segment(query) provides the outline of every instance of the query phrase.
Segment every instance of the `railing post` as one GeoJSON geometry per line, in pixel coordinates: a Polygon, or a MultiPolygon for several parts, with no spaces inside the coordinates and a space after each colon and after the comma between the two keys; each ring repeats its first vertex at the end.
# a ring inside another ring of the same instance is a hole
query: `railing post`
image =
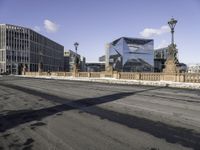
{"type": "Polygon", "coordinates": [[[180,74],[180,82],[185,82],[185,73],[181,73],[183,74],[180,74]]]}
{"type": "Polygon", "coordinates": [[[88,78],[92,77],[91,76],[91,73],[89,71],[88,73],[88,78]]]}
{"type": "Polygon", "coordinates": [[[113,71],[112,77],[116,79],[118,79],[118,72],[117,71],[113,71]]]}
{"type": "Polygon", "coordinates": [[[141,80],[141,73],[139,73],[139,80],[141,80]]]}
{"type": "Polygon", "coordinates": [[[121,79],[121,74],[122,73],[118,72],[118,79],[121,79]]]}

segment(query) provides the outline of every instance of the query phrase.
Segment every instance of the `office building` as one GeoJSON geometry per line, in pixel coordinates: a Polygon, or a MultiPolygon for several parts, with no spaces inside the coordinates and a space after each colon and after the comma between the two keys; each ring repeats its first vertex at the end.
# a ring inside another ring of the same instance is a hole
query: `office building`
{"type": "Polygon", "coordinates": [[[169,47],[163,47],[165,48],[155,49],[154,52],[154,72],[162,72],[165,67],[165,63],[169,55],[168,48],[169,47]]]}
{"type": "Polygon", "coordinates": [[[86,70],[86,58],[83,56],[81,56],[80,63],[80,71],[85,72],[86,70]]]}
{"type": "Polygon", "coordinates": [[[75,59],[78,58],[78,63],[79,61],[78,67],[79,71],[86,71],[86,58],[82,56],[71,50],[65,50],[64,55],[64,71],[68,72],[72,72],[74,68],[75,63],[75,59]]]}
{"type": "Polygon", "coordinates": [[[200,73],[200,64],[190,64],[190,66],[189,64],[187,69],[188,73],[200,73]]]}
{"type": "Polygon", "coordinates": [[[86,71],[89,72],[98,72],[105,71],[105,62],[87,62],[86,65],[86,71]]]}
{"type": "Polygon", "coordinates": [[[100,57],[99,58],[99,62],[105,62],[105,55],[104,55],[100,57]]]}
{"type": "MultiPolygon", "coordinates": [[[[163,47],[165,48],[155,49],[154,52],[154,72],[163,72],[163,70],[165,67],[165,63],[169,55],[168,47],[163,47]]],[[[177,67],[179,67],[180,72],[186,72],[187,70],[187,65],[183,63],[178,63],[177,67]]]]}
{"type": "Polygon", "coordinates": [[[26,71],[58,71],[62,71],[64,66],[63,62],[63,58],[64,48],[63,46],[34,31],[31,29],[19,26],[6,24],[0,24],[0,72],[3,73],[8,72],[6,73],[13,74],[21,74],[22,69],[25,68],[26,71]]]}
{"type": "Polygon", "coordinates": [[[80,62],[80,55],[71,50],[65,50],[64,55],[64,71],[68,72],[72,72],[74,68],[76,56],[80,62]]]}
{"type": "Polygon", "coordinates": [[[64,51],[64,71],[66,72],[70,72],[70,66],[69,63],[70,65],[70,61],[69,52],[68,51],[64,51]]]}
{"type": "Polygon", "coordinates": [[[144,39],[134,38],[122,37],[118,39],[108,44],[107,43],[106,52],[106,67],[111,66],[112,66],[113,70],[119,71],[130,72],[152,72],[154,69],[154,50],[153,52],[154,41],[151,39],[144,39]]]}

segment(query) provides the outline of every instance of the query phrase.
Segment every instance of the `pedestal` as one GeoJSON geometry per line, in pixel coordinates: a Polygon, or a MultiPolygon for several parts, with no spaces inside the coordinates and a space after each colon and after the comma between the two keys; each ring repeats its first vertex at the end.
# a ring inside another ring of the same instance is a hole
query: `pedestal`
{"type": "Polygon", "coordinates": [[[177,74],[181,73],[180,72],[179,63],[177,58],[176,57],[177,52],[176,45],[174,44],[172,44],[168,46],[169,54],[169,55],[165,63],[165,69],[163,70],[164,76],[164,80],[167,81],[177,81],[177,74]]]}

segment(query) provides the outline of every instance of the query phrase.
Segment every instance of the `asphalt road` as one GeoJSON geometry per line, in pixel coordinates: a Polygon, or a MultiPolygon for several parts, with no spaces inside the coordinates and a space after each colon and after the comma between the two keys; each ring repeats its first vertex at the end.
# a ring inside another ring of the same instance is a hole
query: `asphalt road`
{"type": "Polygon", "coordinates": [[[142,86],[132,86],[108,84],[57,80],[51,80],[24,78],[8,76],[0,77],[0,150],[93,150],[182,150],[189,149],[200,150],[200,91],[196,90],[175,89],[158,87],[142,86]]]}

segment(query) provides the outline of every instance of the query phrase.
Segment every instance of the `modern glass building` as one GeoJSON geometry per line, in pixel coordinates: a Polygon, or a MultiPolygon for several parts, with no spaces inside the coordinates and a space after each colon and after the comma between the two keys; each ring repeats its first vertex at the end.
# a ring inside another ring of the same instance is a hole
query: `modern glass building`
{"type": "Polygon", "coordinates": [[[63,56],[64,54],[64,47],[61,45],[32,30],[28,28],[12,25],[4,24],[0,24],[0,73],[4,73],[6,72],[10,74],[20,74],[23,68],[24,68],[28,71],[49,71],[47,70],[54,71],[62,71],[64,66],[63,56]]]}
{"type": "Polygon", "coordinates": [[[106,52],[106,66],[107,68],[110,64],[113,68],[113,70],[119,71],[130,72],[150,72],[154,70],[154,51],[153,49],[154,45],[154,41],[151,39],[144,39],[134,38],[122,37],[118,39],[108,44],[107,43],[106,52]]]}

